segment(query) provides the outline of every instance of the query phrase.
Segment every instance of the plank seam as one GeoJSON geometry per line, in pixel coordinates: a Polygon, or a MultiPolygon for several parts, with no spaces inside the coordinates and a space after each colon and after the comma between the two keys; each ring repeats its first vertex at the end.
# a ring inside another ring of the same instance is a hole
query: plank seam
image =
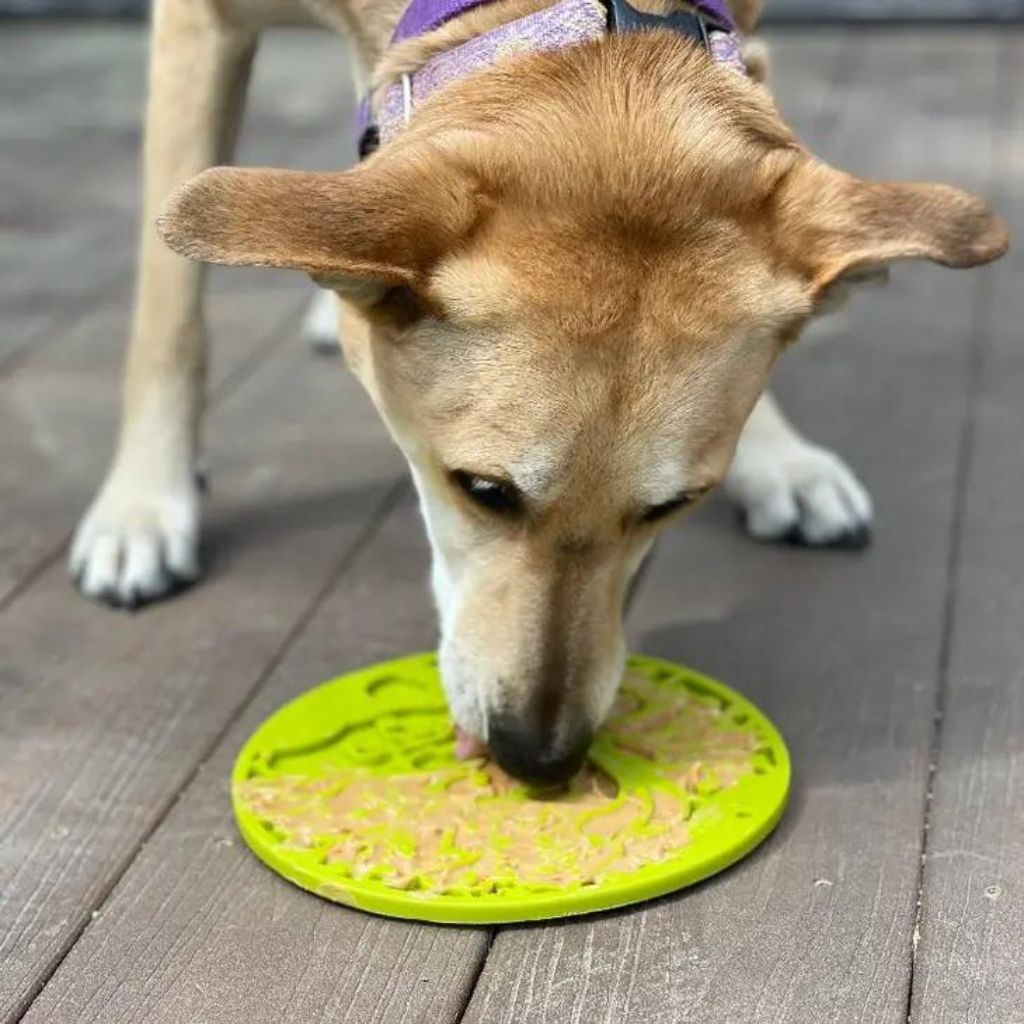
{"type": "MultiPolygon", "coordinates": [[[[934,793],[940,762],[949,689],[953,634],[955,623],[957,586],[963,566],[963,539],[967,512],[968,486],[976,448],[978,410],[993,333],[992,308],[994,296],[994,269],[989,265],[980,272],[975,295],[974,328],[972,333],[968,367],[967,400],[956,459],[950,545],[945,574],[946,582],[942,615],[942,631],[937,671],[938,676],[932,722],[924,801],[913,930],[911,935],[910,970],[905,1009],[906,1024],[913,1024],[915,996],[921,940],[931,822],[934,808],[934,793]]],[[[994,119],[991,142],[990,183],[995,177],[995,152],[1002,130],[1010,116],[1010,49],[1005,44],[1000,53],[996,76],[997,113],[994,119]]]]}
{"type": "MultiPolygon", "coordinates": [[[[980,384],[986,362],[989,318],[984,311],[979,311],[979,327],[972,340],[968,384],[968,407],[966,411],[956,460],[955,481],[956,495],[954,504],[950,546],[946,569],[946,586],[943,603],[941,640],[937,671],[938,678],[932,720],[924,804],[914,920],[911,941],[911,966],[905,1018],[911,1023],[919,945],[921,941],[926,868],[929,854],[929,836],[934,800],[934,791],[941,754],[948,690],[957,584],[962,566],[962,548],[967,496],[966,490],[974,453],[978,404],[980,399],[980,384]]],[[[992,273],[985,270],[979,283],[976,302],[990,307],[992,290],[992,273]]]]}
{"type": "Polygon", "coordinates": [[[41,973],[27,995],[22,1006],[16,1009],[10,1020],[15,1023],[23,1019],[94,919],[99,915],[140,851],[145,846],[201,772],[237,720],[242,717],[264,684],[277,668],[301,636],[319,609],[351,567],[359,553],[376,535],[398,506],[408,487],[404,474],[394,480],[382,498],[368,513],[365,525],[346,549],[332,572],[297,618],[239,703],[234,715],[228,716],[177,789],[166,797],[150,825],[136,840],[91,906],[85,908],[76,927],[69,931],[63,950],[56,955],[51,966],[41,973]]]}
{"type": "Polygon", "coordinates": [[[470,979],[460,1004],[457,1009],[453,1024],[462,1024],[478,985],[480,979],[482,975],[498,934],[498,928],[492,927],[487,929],[487,942],[473,975],[470,979]]]}

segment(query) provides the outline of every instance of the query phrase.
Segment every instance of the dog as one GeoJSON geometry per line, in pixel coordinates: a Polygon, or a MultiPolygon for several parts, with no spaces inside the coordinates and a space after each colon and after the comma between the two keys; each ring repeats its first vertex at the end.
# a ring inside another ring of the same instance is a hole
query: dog
{"type": "Polygon", "coordinates": [[[754,31],[760,0],[719,3],[577,0],[571,17],[634,18],[637,30],[605,31],[576,44],[544,49],[515,36],[525,22],[558,34],[569,22],[550,23],[553,0],[465,1],[449,19],[403,37],[404,0],[155,0],[140,271],[125,389],[123,426],[112,469],[72,541],[71,570],[84,594],[126,607],[152,601],[197,578],[200,498],[195,476],[205,357],[202,315],[203,262],[301,270],[338,298],[344,354],[409,462],[433,551],[432,583],[440,618],[442,675],[462,754],[486,747],[504,770],[531,783],[554,783],[572,776],[611,704],[624,667],[624,594],[659,532],[723,483],[753,537],[819,546],[864,544],[871,526],[872,500],[843,460],[799,435],[767,391],[773,366],[810,320],[828,310],[850,285],[908,257],[964,268],[992,261],[1008,248],[1007,230],[983,201],[949,186],[861,181],[814,159],[782,121],[764,84],[764,55],[751,44],[722,58],[711,46],[754,31]],[[229,161],[249,65],[261,28],[298,17],[310,17],[351,38],[369,103],[362,164],[337,174],[212,166],[229,161]],[[501,33],[503,49],[420,97],[423,69],[487,45],[501,33]]]}

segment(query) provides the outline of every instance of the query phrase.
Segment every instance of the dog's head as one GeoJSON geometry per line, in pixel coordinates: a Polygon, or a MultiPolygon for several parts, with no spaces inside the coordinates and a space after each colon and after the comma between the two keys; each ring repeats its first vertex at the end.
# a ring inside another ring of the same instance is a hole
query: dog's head
{"type": "Polygon", "coordinates": [[[982,202],[950,187],[862,182],[814,160],[783,126],[763,89],[717,67],[677,39],[613,39],[573,54],[525,58],[446,90],[440,102],[427,102],[404,136],[347,174],[214,169],[178,190],[161,222],[164,236],[177,251],[201,260],[303,269],[359,309],[366,328],[344,339],[350,359],[412,466],[434,550],[434,583],[442,621],[442,670],[454,718],[466,730],[485,739],[504,768],[526,779],[551,780],[572,773],[613,698],[623,665],[622,607],[627,586],[658,532],[722,480],[742,428],[780,353],[844,283],[897,258],[922,257],[958,267],[994,259],[1006,246],[1005,231],[982,202]]]}

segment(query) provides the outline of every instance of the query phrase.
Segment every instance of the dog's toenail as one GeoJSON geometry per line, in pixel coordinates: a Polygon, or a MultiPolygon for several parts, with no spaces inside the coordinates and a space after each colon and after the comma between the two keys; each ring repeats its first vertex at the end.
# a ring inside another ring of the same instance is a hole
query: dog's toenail
{"type": "Polygon", "coordinates": [[[842,546],[852,550],[861,550],[869,546],[872,540],[872,531],[870,525],[866,524],[862,524],[848,532],[842,540],[842,546]]]}

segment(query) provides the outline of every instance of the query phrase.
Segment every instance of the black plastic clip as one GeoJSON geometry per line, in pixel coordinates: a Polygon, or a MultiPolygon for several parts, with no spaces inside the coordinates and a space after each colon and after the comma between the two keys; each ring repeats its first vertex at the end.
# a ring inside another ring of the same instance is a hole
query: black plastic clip
{"type": "Polygon", "coordinates": [[[377,125],[371,123],[364,129],[359,138],[357,146],[357,150],[360,160],[364,160],[378,149],[381,141],[379,129],[377,125]]]}
{"type": "Polygon", "coordinates": [[[637,10],[626,0],[603,0],[608,13],[608,28],[610,33],[628,33],[645,31],[664,30],[671,31],[691,39],[700,44],[706,49],[710,49],[709,30],[729,31],[727,27],[722,25],[705,14],[678,11],[662,15],[651,14],[637,10]]]}

